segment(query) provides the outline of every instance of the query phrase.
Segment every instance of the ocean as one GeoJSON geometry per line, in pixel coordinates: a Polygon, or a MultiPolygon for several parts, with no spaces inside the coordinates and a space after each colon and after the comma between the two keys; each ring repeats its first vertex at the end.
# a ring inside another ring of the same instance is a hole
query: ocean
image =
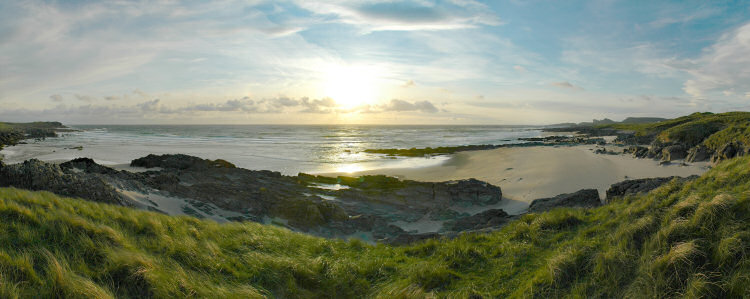
{"type": "Polygon", "coordinates": [[[150,154],[182,153],[209,159],[224,159],[240,167],[249,169],[278,171],[287,175],[302,173],[350,172],[382,168],[419,167],[439,164],[446,160],[446,156],[411,158],[397,158],[374,154],[363,153],[364,149],[452,146],[479,144],[507,144],[520,142],[518,138],[537,137],[542,133],[539,127],[494,126],[340,125],[71,125],[79,131],[62,133],[60,137],[41,140],[27,140],[28,144],[8,147],[0,152],[4,157],[5,163],[17,163],[32,158],[48,161],[65,161],[79,157],[88,157],[104,165],[128,164],[131,160],[150,154]]]}

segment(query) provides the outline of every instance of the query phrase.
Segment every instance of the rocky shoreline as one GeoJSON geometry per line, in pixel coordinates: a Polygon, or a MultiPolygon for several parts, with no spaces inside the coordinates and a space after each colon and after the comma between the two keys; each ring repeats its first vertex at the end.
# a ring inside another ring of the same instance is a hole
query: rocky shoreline
{"type": "Polygon", "coordinates": [[[554,128],[544,128],[545,132],[567,133],[574,132],[575,136],[561,136],[557,135],[542,137],[518,138],[523,143],[503,144],[466,145],[449,147],[398,149],[394,148],[386,149],[365,149],[366,153],[382,154],[388,156],[416,157],[444,155],[465,151],[488,150],[507,147],[558,146],[597,145],[595,152],[599,154],[620,154],[631,155],[635,158],[647,158],[656,160],[663,164],[669,163],[676,160],[683,160],[688,163],[709,161],[714,164],[736,157],[750,154],[750,145],[738,140],[732,140],[713,147],[705,146],[704,141],[712,134],[707,134],[694,138],[680,138],[666,141],[657,134],[639,134],[633,131],[619,129],[608,127],[577,126],[554,128]],[[603,137],[612,137],[611,142],[607,142],[603,137]]]}
{"type": "Polygon", "coordinates": [[[382,154],[387,156],[418,157],[444,155],[453,154],[459,152],[467,151],[488,150],[509,147],[555,146],[591,145],[592,144],[604,145],[606,142],[603,138],[586,136],[550,136],[546,137],[518,138],[523,143],[501,144],[465,145],[460,146],[438,147],[434,148],[430,147],[422,148],[399,149],[395,148],[383,149],[366,149],[362,152],[374,154],[382,154]]]}
{"type": "MultiPolygon", "coordinates": [[[[293,230],[329,238],[360,238],[368,241],[403,244],[427,238],[452,237],[465,232],[488,231],[499,229],[507,222],[518,217],[495,207],[504,201],[500,187],[474,179],[439,182],[419,182],[380,175],[355,177],[339,176],[334,178],[300,173],[296,176],[286,176],[274,171],[241,169],[224,160],[208,160],[186,155],[150,155],[131,161],[130,166],[140,171],[118,170],[98,164],[89,158],[79,158],[59,164],[48,163],[33,159],[7,166],[0,161],[0,185],[33,190],[45,190],[61,195],[144,209],[171,215],[186,215],[222,221],[251,221],[283,226],[293,230]],[[475,211],[472,215],[462,211],[475,211]]],[[[366,150],[367,152],[401,156],[422,156],[506,147],[598,145],[597,153],[619,153],[602,147],[608,144],[602,136],[616,136],[613,143],[619,147],[642,140],[630,132],[585,128],[575,136],[553,136],[522,139],[527,143],[504,145],[487,145],[413,149],[366,150]]],[[[677,177],[625,181],[612,185],[606,193],[608,198],[602,199],[594,188],[532,201],[526,212],[536,213],[560,207],[595,207],[614,198],[651,190],[677,177]]],[[[649,147],[632,144],[620,153],[669,161],[675,159],[719,161],[748,152],[739,143],[713,154],[698,145],[690,149],[681,144],[666,144],[654,139],[649,147]]],[[[34,123],[14,127],[10,130],[0,131],[0,144],[14,145],[24,139],[56,136],[55,130],[65,127],[58,123],[34,123]]]]}
{"type": "MultiPolygon", "coordinates": [[[[94,201],[139,208],[172,215],[186,215],[223,221],[251,221],[279,225],[290,229],[328,238],[360,238],[368,241],[402,244],[417,240],[444,236],[451,237],[463,232],[495,230],[517,216],[490,207],[504,201],[500,187],[472,179],[433,183],[404,180],[386,176],[339,177],[335,178],[302,174],[295,176],[284,176],[277,172],[241,169],[224,160],[208,160],[185,155],[150,155],[132,161],[130,166],[144,170],[139,172],[112,169],[98,164],[87,158],[80,158],[59,164],[46,163],[34,159],[11,165],[0,164],[0,185],[33,190],[44,190],[66,196],[78,197],[94,201]],[[423,224],[438,225],[438,229],[427,232],[417,229],[409,229],[423,224]],[[471,214],[460,212],[463,208],[485,207],[481,212],[471,214]]],[[[598,193],[583,191],[532,202],[529,211],[538,212],[558,207],[593,207],[602,203],[598,193]]],[[[657,179],[649,183],[647,188],[620,188],[612,193],[618,196],[650,190],[669,180],[657,179]]]]}
{"type": "Polygon", "coordinates": [[[57,137],[57,132],[61,130],[70,130],[59,122],[43,122],[21,123],[0,123],[0,150],[5,146],[12,146],[20,143],[27,139],[43,139],[49,137],[57,137]]]}

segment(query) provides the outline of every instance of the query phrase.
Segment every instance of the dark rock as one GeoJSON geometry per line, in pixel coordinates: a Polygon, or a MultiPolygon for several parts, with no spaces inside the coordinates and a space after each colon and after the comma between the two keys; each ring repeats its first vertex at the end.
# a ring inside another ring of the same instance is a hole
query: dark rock
{"type": "Polygon", "coordinates": [[[168,169],[178,169],[182,170],[191,168],[196,169],[221,168],[236,168],[236,166],[224,160],[219,159],[217,160],[209,160],[182,154],[158,155],[149,154],[151,155],[131,161],[130,166],[136,167],[153,168],[158,167],[168,169]]]}
{"type": "Polygon", "coordinates": [[[491,227],[496,227],[504,224],[512,217],[501,209],[491,209],[471,216],[462,218],[455,220],[452,224],[446,223],[444,229],[448,231],[457,231],[476,230],[491,227]]]}
{"type": "Polygon", "coordinates": [[[687,148],[683,145],[677,144],[675,145],[670,145],[663,148],[661,157],[663,161],[670,161],[674,160],[683,159],[687,156],[687,148]]]}
{"type": "Polygon", "coordinates": [[[686,159],[687,162],[700,162],[708,160],[710,157],[709,149],[706,146],[702,145],[697,145],[689,150],[686,159]]]}
{"type": "Polygon", "coordinates": [[[633,145],[641,145],[648,144],[652,143],[655,138],[653,135],[637,135],[633,133],[618,133],[616,137],[613,142],[618,144],[633,145]]]}
{"type": "Polygon", "coordinates": [[[9,187],[13,187],[32,190],[41,190],[48,191],[65,196],[78,197],[94,201],[119,204],[124,205],[128,205],[120,196],[118,192],[112,187],[97,177],[64,173],[62,169],[57,165],[40,161],[35,159],[31,159],[19,164],[7,165],[3,165],[0,169],[0,186],[9,187]]]}
{"type": "Polygon", "coordinates": [[[631,154],[636,158],[646,158],[649,151],[650,150],[646,147],[640,146],[635,146],[635,145],[627,148],[623,150],[623,153],[627,154],[631,154]]]}
{"type": "Polygon", "coordinates": [[[620,197],[632,194],[645,193],[649,192],[674,179],[682,180],[683,181],[692,180],[698,177],[694,175],[686,178],[682,178],[677,176],[654,178],[648,178],[627,180],[613,184],[606,192],[606,197],[607,201],[615,197],[620,197]]]}
{"type": "Polygon", "coordinates": [[[630,194],[645,193],[657,188],[663,184],[670,181],[676,177],[664,177],[660,178],[650,178],[627,180],[613,184],[606,192],[606,198],[609,199],[613,197],[620,196],[624,196],[630,194]]]}
{"type": "Polygon", "coordinates": [[[471,178],[472,179],[452,181],[444,183],[451,198],[451,202],[472,205],[489,205],[497,203],[502,199],[502,191],[499,187],[471,178]]]}
{"type": "Polygon", "coordinates": [[[647,153],[646,152],[646,157],[656,159],[661,159],[663,154],[663,149],[671,144],[666,144],[657,139],[655,139],[651,144],[647,153]]]}
{"type": "Polygon", "coordinates": [[[111,168],[99,165],[93,160],[89,158],[76,158],[76,159],[66,162],[60,164],[60,168],[64,171],[68,172],[78,170],[89,173],[108,174],[113,174],[117,172],[117,171],[111,168]]]}
{"type": "Polygon", "coordinates": [[[537,199],[532,202],[528,208],[529,212],[541,212],[550,210],[559,207],[595,207],[601,205],[601,201],[597,189],[583,189],[573,193],[561,194],[551,198],[547,198],[537,199]]]}
{"type": "Polygon", "coordinates": [[[735,156],[744,155],[744,146],[742,143],[734,141],[736,142],[731,142],[724,145],[717,150],[711,158],[711,163],[716,163],[720,162],[724,160],[734,158],[735,156]]]}
{"type": "MultiPolygon", "coordinates": [[[[364,232],[369,233],[376,239],[387,239],[409,233],[391,223],[398,222],[413,222],[432,217],[449,222],[466,215],[454,211],[451,207],[472,207],[493,205],[501,201],[502,193],[499,187],[474,179],[440,182],[418,182],[383,176],[343,177],[335,178],[311,176],[302,174],[294,177],[284,176],[277,172],[241,169],[220,160],[213,161],[185,155],[150,155],[131,162],[134,167],[160,168],[136,173],[115,170],[98,164],[90,158],[78,158],[58,165],[32,160],[19,164],[0,167],[0,185],[36,190],[45,190],[64,195],[170,213],[187,213],[196,217],[211,217],[216,220],[275,222],[288,228],[326,237],[347,237],[364,232]],[[180,212],[170,212],[163,203],[170,203],[180,202],[180,212]],[[341,184],[348,188],[327,189],[324,184],[341,184]]],[[[499,219],[484,219],[486,223],[500,223],[499,219]]]]}

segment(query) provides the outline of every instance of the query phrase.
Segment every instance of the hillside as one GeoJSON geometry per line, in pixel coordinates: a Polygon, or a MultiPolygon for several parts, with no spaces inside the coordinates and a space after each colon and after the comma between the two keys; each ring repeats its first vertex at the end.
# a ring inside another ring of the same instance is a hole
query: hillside
{"type": "Polygon", "coordinates": [[[453,240],[430,240],[409,246],[397,247],[322,239],[250,222],[220,224],[188,217],[172,217],[155,213],[57,196],[46,192],[32,192],[6,188],[0,189],[0,297],[131,297],[181,298],[186,297],[251,297],[270,296],[294,298],[343,297],[419,298],[428,297],[565,297],[633,297],[746,297],[750,292],[750,193],[750,156],[723,162],[698,179],[684,183],[675,180],[645,195],[616,199],[601,207],[592,209],[557,209],[550,212],[525,215],[496,232],[465,234],[453,240]]]}
{"type": "Polygon", "coordinates": [[[750,112],[730,112],[717,114],[707,113],[694,113],[690,115],[654,123],[640,124],[612,124],[597,126],[596,129],[603,130],[612,129],[630,131],[634,135],[623,135],[619,140],[627,143],[636,144],[650,143],[650,149],[642,151],[643,155],[652,158],[660,158],[666,160],[686,158],[690,162],[710,160],[714,162],[738,156],[744,155],[750,151],[750,112]]]}

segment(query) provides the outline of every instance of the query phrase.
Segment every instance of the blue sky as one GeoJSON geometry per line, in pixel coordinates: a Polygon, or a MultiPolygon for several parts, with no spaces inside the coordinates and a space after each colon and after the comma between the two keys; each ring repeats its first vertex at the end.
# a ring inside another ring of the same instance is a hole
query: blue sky
{"type": "Polygon", "coordinates": [[[750,109],[750,1],[483,1],[463,0],[433,1],[270,1],[3,1],[0,5],[0,119],[9,121],[58,120],[68,123],[370,123],[457,124],[538,124],[633,116],[677,116],[698,111],[719,112],[750,109]]]}

